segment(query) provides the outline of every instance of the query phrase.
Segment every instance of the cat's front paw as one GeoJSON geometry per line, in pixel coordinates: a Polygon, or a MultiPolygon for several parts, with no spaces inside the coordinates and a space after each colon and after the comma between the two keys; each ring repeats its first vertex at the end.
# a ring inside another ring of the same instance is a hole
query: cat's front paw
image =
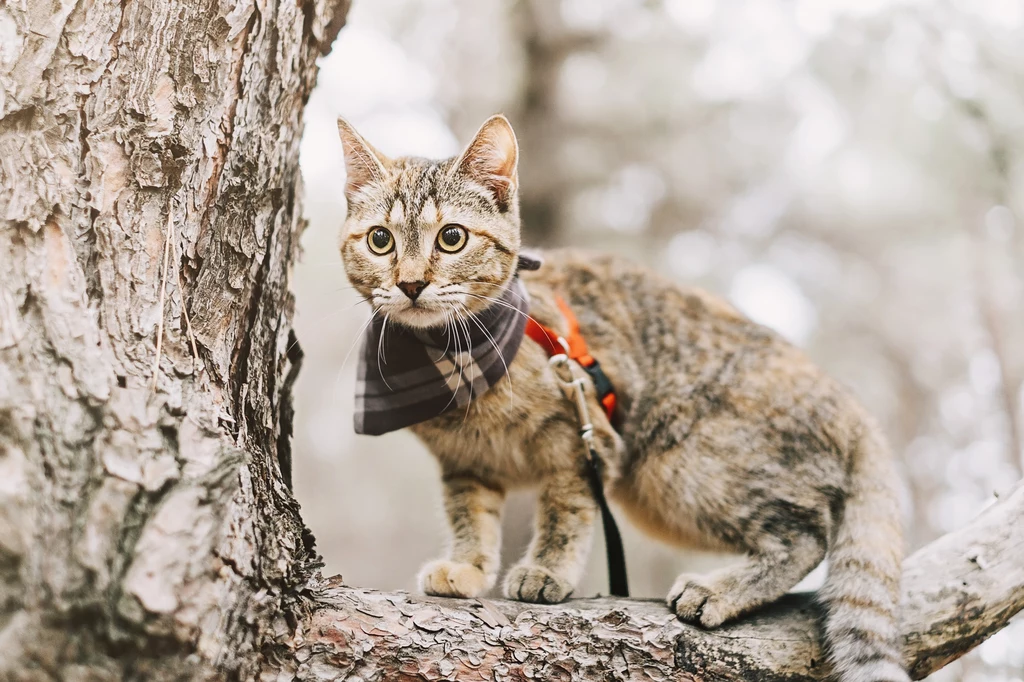
{"type": "Polygon", "coordinates": [[[437,560],[429,563],[422,569],[419,575],[419,584],[422,591],[426,594],[436,596],[467,598],[477,597],[493,585],[493,577],[489,579],[486,574],[474,565],[446,560],[437,560]]]}
{"type": "Polygon", "coordinates": [[[505,593],[508,598],[527,602],[536,603],[552,604],[564,601],[573,592],[573,585],[568,581],[559,577],[543,567],[535,565],[518,565],[509,570],[505,583],[505,593]]]}
{"type": "Polygon", "coordinates": [[[714,628],[737,615],[731,607],[728,599],[718,593],[714,585],[699,576],[684,574],[677,578],[667,597],[668,606],[678,618],[684,622],[708,628],[714,628]]]}

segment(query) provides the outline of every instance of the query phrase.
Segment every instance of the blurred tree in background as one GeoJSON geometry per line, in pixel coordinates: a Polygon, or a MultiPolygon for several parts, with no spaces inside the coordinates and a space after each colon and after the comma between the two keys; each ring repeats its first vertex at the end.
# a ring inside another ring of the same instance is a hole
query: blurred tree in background
{"type": "MultiPolygon", "coordinates": [[[[351,425],[354,344],[368,313],[348,288],[334,244],[343,218],[343,165],[333,119],[343,113],[385,154],[453,155],[486,116],[499,110],[508,114],[520,137],[524,234],[530,245],[569,245],[622,252],[680,281],[724,294],[747,314],[783,333],[854,390],[881,421],[903,462],[910,549],[961,525],[1020,477],[1024,458],[1024,230],[1024,2],[1016,0],[901,1],[891,0],[558,0],[438,0],[357,2],[309,104],[302,163],[308,187],[306,255],[297,272],[298,332],[309,358],[297,388],[296,492],[329,564],[352,584],[411,589],[418,565],[437,554],[444,543],[436,466],[411,434],[356,438],[351,425]]],[[[630,533],[627,546],[635,594],[661,597],[680,569],[712,565],[718,558],[688,555],[630,533]]],[[[935,679],[1024,680],[1024,625],[1019,621],[935,679]]],[[[515,501],[506,521],[508,560],[525,547],[529,505],[525,496],[515,501]]],[[[595,593],[605,585],[600,544],[582,593],[595,593]]]]}

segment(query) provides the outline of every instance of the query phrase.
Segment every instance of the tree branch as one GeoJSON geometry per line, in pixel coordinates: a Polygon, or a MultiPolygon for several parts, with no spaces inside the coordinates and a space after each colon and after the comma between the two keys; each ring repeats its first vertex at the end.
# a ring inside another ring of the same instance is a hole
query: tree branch
{"type": "MultiPolygon", "coordinates": [[[[709,632],[679,623],[659,600],[578,599],[559,606],[544,606],[505,601],[440,599],[346,587],[337,579],[312,589],[302,624],[263,652],[271,662],[299,680],[339,679],[438,680],[564,680],[605,679],[612,672],[617,680],[720,680],[797,681],[822,679],[830,672],[819,643],[819,610],[810,594],[794,594],[743,621],[709,632]]],[[[1007,624],[1024,605],[1024,484],[1019,484],[1007,498],[990,507],[963,529],[949,534],[916,552],[905,563],[902,622],[905,662],[916,680],[955,660],[1007,624]]]]}

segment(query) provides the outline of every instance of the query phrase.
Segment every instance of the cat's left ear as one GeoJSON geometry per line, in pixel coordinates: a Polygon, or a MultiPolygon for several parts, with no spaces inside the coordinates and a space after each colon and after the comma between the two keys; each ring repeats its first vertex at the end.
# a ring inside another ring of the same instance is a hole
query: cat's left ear
{"type": "Polygon", "coordinates": [[[518,158],[518,147],[515,134],[509,121],[502,115],[498,114],[488,119],[481,127],[473,139],[454,164],[454,171],[480,184],[492,193],[500,210],[504,212],[511,207],[518,184],[517,166],[518,158]]]}

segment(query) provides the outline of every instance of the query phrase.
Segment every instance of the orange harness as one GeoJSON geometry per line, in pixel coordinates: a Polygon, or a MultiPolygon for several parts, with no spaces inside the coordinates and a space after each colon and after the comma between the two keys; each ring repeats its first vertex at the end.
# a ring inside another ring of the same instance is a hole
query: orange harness
{"type": "Polygon", "coordinates": [[[578,321],[568,304],[560,297],[556,297],[556,302],[567,323],[568,333],[564,338],[551,328],[541,324],[531,317],[527,319],[525,333],[545,350],[550,357],[563,353],[576,362],[586,371],[594,383],[598,398],[608,419],[612,421],[616,403],[616,396],[613,385],[595,358],[589,354],[587,344],[580,331],[578,321]]]}

